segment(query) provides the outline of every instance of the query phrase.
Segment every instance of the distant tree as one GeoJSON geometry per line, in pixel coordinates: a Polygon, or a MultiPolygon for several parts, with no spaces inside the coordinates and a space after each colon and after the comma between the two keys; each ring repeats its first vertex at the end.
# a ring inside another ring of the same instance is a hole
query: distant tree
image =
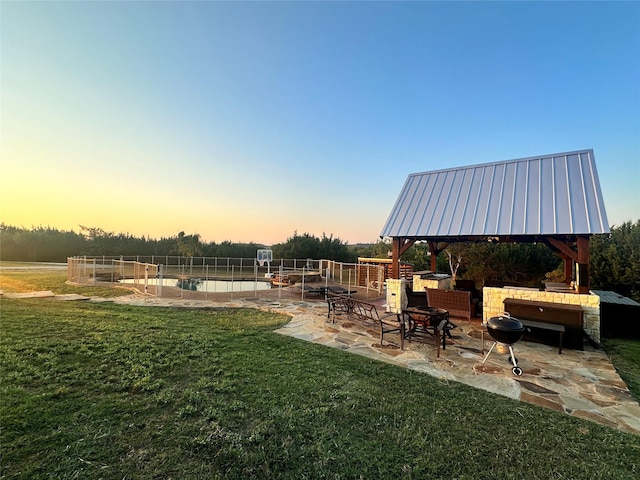
{"type": "Polygon", "coordinates": [[[33,227],[29,230],[8,225],[1,223],[0,228],[0,259],[10,261],[32,261],[65,262],[68,257],[78,254],[86,248],[86,242],[83,236],[72,231],[61,231],[51,227],[33,227]]]}
{"type": "Polygon", "coordinates": [[[177,248],[179,255],[186,257],[192,257],[197,256],[201,254],[202,246],[200,242],[200,234],[186,235],[184,231],[180,231],[178,235],[176,240],[177,248]]]}
{"type": "Polygon", "coordinates": [[[391,244],[389,240],[380,239],[375,243],[370,244],[362,246],[357,246],[349,247],[355,257],[372,258],[388,258],[391,251],[391,244]]]}
{"type": "Polygon", "coordinates": [[[87,251],[82,253],[95,256],[104,255],[117,255],[112,240],[114,234],[97,227],[87,227],[80,224],[80,233],[87,239],[87,251]]]}
{"type": "Polygon", "coordinates": [[[354,262],[356,259],[354,252],[349,249],[347,245],[338,238],[328,237],[323,232],[322,239],[307,233],[300,235],[294,231],[294,235],[288,239],[285,243],[277,244],[272,246],[274,258],[293,258],[302,259],[306,258],[323,259],[346,262],[354,262]]]}
{"type": "Polygon", "coordinates": [[[319,249],[316,257],[309,257],[307,258],[326,259],[343,262],[356,263],[357,258],[344,242],[331,234],[327,237],[324,232],[319,242],[319,249]]]}
{"type": "Polygon", "coordinates": [[[252,242],[250,243],[233,243],[227,240],[217,244],[213,242],[203,245],[202,255],[210,257],[231,258],[255,258],[258,249],[265,248],[263,245],[256,244],[252,242]]]}
{"type": "MultiPolygon", "coordinates": [[[[431,270],[431,253],[427,243],[416,243],[409,248],[404,254],[401,259],[402,261],[412,263],[415,271],[431,270]]],[[[438,271],[444,271],[440,267],[438,271]]]]}
{"type": "Polygon", "coordinates": [[[611,290],[640,302],[640,219],[634,223],[626,222],[617,227],[612,227],[610,235],[594,235],[590,241],[590,281],[592,289],[611,290]]]}
{"type": "Polygon", "coordinates": [[[479,242],[464,244],[463,261],[459,271],[460,278],[473,279],[477,284],[482,285],[488,280],[499,281],[505,283],[525,284],[535,287],[540,287],[547,273],[557,268],[560,258],[545,245],[528,243],[499,243],[479,242]]]}

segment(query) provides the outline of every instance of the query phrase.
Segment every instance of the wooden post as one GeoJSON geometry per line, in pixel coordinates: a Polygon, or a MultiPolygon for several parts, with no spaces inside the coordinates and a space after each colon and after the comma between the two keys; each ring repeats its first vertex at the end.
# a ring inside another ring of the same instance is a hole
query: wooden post
{"type": "Polygon", "coordinates": [[[561,255],[564,265],[564,283],[568,285],[571,283],[573,274],[573,261],[569,256],[565,255],[561,255]]]}
{"type": "Polygon", "coordinates": [[[588,294],[590,289],[589,260],[590,253],[589,248],[589,237],[585,236],[577,236],[577,256],[576,281],[578,294],[588,294]]]}
{"type": "Polygon", "coordinates": [[[431,255],[431,271],[437,274],[437,257],[443,250],[447,248],[450,243],[448,242],[440,244],[436,241],[428,240],[428,244],[431,255]]]}
{"type": "Polygon", "coordinates": [[[393,237],[392,240],[392,255],[391,274],[391,278],[398,279],[400,278],[400,258],[403,253],[415,243],[415,240],[405,238],[397,237],[393,237]]]}
{"type": "Polygon", "coordinates": [[[430,256],[431,265],[430,268],[432,272],[437,273],[437,257],[439,253],[438,249],[437,248],[437,244],[438,243],[429,241],[428,244],[431,255],[430,256]]]}
{"type": "Polygon", "coordinates": [[[392,261],[391,268],[390,277],[394,279],[399,279],[399,274],[400,270],[399,266],[400,248],[400,244],[402,240],[399,238],[392,238],[392,261]]]}

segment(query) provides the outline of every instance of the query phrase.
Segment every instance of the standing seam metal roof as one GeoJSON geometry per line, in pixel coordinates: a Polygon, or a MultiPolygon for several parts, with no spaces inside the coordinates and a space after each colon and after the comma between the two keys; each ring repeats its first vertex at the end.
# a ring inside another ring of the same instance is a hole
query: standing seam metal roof
{"type": "Polygon", "coordinates": [[[427,172],[410,174],[407,179],[381,233],[381,237],[407,237],[509,236],[532,235],[570,235],[610,233],[592,149],[584,150],[427,172]]]}

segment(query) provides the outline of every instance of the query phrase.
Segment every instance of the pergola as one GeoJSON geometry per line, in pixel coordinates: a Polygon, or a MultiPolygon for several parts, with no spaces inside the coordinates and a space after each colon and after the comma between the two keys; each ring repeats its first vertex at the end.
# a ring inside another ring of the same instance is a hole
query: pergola
{"type": "Polygon", "coordinates": [[[592,149],[427,172],[410,174],[404,185],[381,233],[381,238],[392,238],[392,278],[399,278],[399,261],[403,253],[415,243],[421,241],[427,242],[431,253],[431,269],[435,272],[437,255],[451,243],[488,241],[528,243],[541,242],[547,245],[564,260],[565,283],[571,283],[574,271],[578,293],[589,293],[589,239],[592,235],[610,233],[592,149]]]}

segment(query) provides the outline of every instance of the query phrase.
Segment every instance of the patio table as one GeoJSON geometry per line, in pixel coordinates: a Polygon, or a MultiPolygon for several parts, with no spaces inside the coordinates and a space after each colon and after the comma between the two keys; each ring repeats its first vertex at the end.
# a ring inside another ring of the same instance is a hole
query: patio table
{"type": "Polygon", "coordinates": [[[451,337],[450,330],[457,327],[449,321],[449,315],[447,310],[431,307],[417,306],[419,307],[411,307],[403,310],[403,315],[408,321],[405,337],[410,340],[412,337],[427,334],[434,338],[437,349],[437,358],[440,354],[440,342],[442,342],[442,349],[446,350],[446,336],[451,337]]]}

